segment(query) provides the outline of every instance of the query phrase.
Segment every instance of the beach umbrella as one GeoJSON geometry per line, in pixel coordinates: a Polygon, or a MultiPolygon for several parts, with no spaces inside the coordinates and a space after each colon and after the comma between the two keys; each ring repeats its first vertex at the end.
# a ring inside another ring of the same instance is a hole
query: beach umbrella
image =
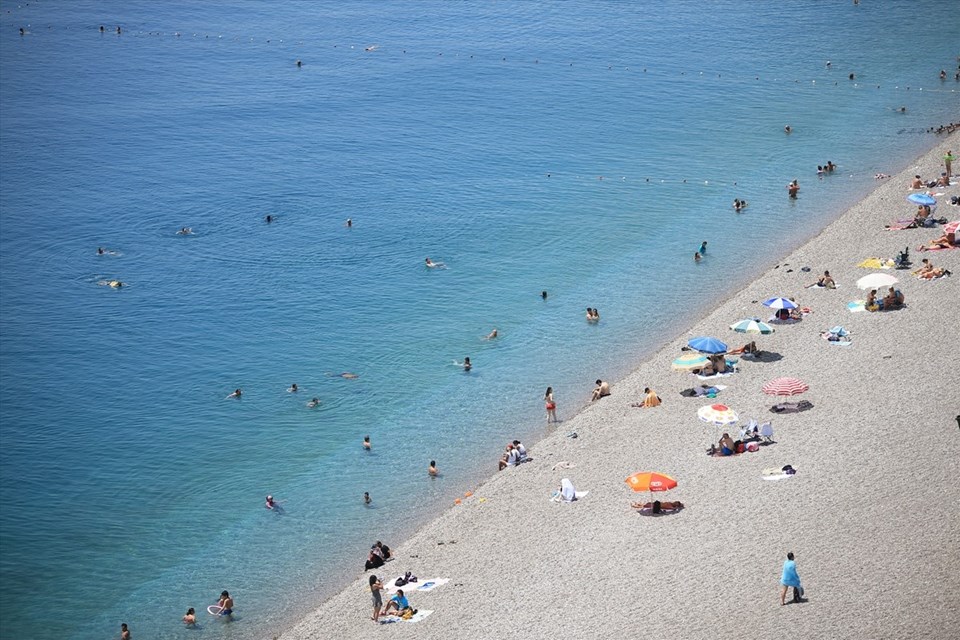
{"type": "Polygon", "coordinates": [[[948,223],[944,225],[943,230],[944,234],[954,233],[956,234],[960,228],[960,220],[956,220],[958,221],[953,221],[948,223]]]}
{"type": "Polygon", "coordinates": [[[762,303],[763,305],[773,309],[795,309],[799,307],[796,304],[790,300],[782,297],[775,297],[767,300],[762,303]]]}
{"type": "Polygon", "coordinates": [[[654,492],[661,492],[677,487],[677,481],[671,477],[664,474],[653,472],[638,472],[628,477],[625,481],[631,488],[635,492],[641,492],[645,491],[654,492]]]}
{"type": "Polygon", "coordinates": [[[690,371],[702,368],[708,361],[706,357],[698,353],[689,353],[681,356],[672,362],[672,369],[680,371],[690,371]]]}
{"type": "Polygon", "coordinates": [[[730,328],[736,332],[741,333],[753,333],[766,335],[774,332],[774,328],[758,319],[754,318],[755,319],[745,319],[731,325],[730,328]]]}
{"type": "Polygon", "coordinates": [[[809,386],[798,378],[782,377],[769,381],[763,385],[762,390],[766,395],[785,396],[791,396],[800,394],[808,390],[809,386]]]}
{"type": "Polygon", "coordinates": [[[907,200],[915,204],[929,206],[936,206],[936,199],[926,194],[915,193],[907,196],[907,200]]]}
{"type": "Polygon", "coordinates": [[[739,419],[736,413],[724,404],[714,404],[702,407],[698,410],[697,415],[701,421],[721,426],[730,425],[736,423],[739,419]]]}
{"type": "Polygon", "coordinates": [[[729,349],[726,344],[715,338],[711,337],[698,337],[688,341],[688,346],[703,353],[715,354],[724,353],[729,349]]]}
{"type": "Polygon", "coordinates": [[[897,283],[898,279],[894,276],[890,274],[878,273],[873,273],[859,279],[856,284],[859,288],[863,290],[887,287],[897,283]]]}
{"type": "Polygon", "coordinates": [[[856,266],[871,269],[888,269],[894,267],[895,265],[893,261],[888,259],[884,260],[872,257],[863,261],[856,266]]]}

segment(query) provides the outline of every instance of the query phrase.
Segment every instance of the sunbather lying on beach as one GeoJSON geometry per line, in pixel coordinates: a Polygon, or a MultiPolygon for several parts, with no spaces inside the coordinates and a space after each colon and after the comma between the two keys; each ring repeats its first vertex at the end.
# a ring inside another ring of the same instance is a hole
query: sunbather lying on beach
{"type": "Polygon", "coordinates": [[[949,249],[957,246],[955,231],[950,233],[945,233],[939,237],[927,243],[926,245],[922,245],[917,248],[918,251],[922,251],[942,249],[949,249]]]}
{"type": "Polygon", "coordinates": [[[940,268],[935,268],[931,262],[925,258],[922,261],[923,266],[914,274],[923,279],[931,279],[947,275],[952,275],[951,271],[940,268]]]}
{"type": "Polygon", "coordinates": [[[641,511],[649,511],[653,514],[668,513],[678,511],[684,508],[683,503],[679,501],[669,502],[662,502],[658,500],[651,502],[643,503],[637,502],[631,503],[631,507],[641,511]]]}
{"type": "Polygon", "coordinates": [[[736,349],[731,350],[727,352],[727,355],[734,355],[751,354],[758,355],[762,352],[757,348],[755,341],[750,341],[752,342],[747,343],[736,349]]]}

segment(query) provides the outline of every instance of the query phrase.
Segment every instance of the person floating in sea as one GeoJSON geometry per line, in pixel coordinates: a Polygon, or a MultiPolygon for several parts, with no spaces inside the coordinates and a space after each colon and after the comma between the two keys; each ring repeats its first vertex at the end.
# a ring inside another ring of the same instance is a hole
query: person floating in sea
{"type": "Polygon", "coordinates": [[[194,233],[191,227],[182,227],[178,232],[177,230],[177,235],[191,235],[194,233]]]}
{"type": "Polygon", "coordinates": [[[353,219],[349,218],[346,221],[345,226],[349,228],[351,228],[353,225],[352,220],[353,219]]]}
{"type": "Polygon", "coordinates": [[[442,262],[433,262],[428,256],[425,260],[425,265],[429,268],[446,268],[446,265],[442,262]]]}
{"type": "Polygon", "coordinates": [[[370,505],[372,501],[371,496],[370,498],[369,492],[364,492],[363,496],[364,504],[366,505],[370,505]]]}
{"type": "Polygon", "coordinates": [[[195,628],[196,624],[196,620],[195,609],[191,607],[187,611],[182,620],[188,628],[195,628]]]}
{"type": "Polygon", "coordinates": [[[286,391],[292,393],[297,393],[299,390],[298,386],[296,383],[292,383],[290,387],[286,391]]]}
{"type": "Polygon", "coordinates": [[[364,437],[362,445],[365,451],[370,451],[372,446],[371,443],[370,436],[368,435],[364,437]]]}
{"type": "Polygon", "coordinates": [[[119,289],[126,285],[122,281],[116,280],[102,280],[97,283],[101,286],[108,286],[112,288],[119,289]]]}
{"type": "Polygon", "coordinates": [[[792,127],[789,125],[785,125],[784,129],[785,133],[790,134],[792,131],[792,127]]]}
{"type": "Polygon", "coordinates": [[[265,501],[265,508],[274,512],[282,514],[283,510],[282,503],[275,500],[271,495],[267,495],[265,501]]]}
{"type": "Polygon", "coordinates": [[[239,399],[242,397],[242,391],[239,387],[226,397],[226,399],[232,399],[230,398],[239,399]]]}
{"type": "Polygon", "coordinates": [[[320,398],[314,397],[309,401],[307,403],[307,407],[310,408],[314,408],[320,405],[321,403],[319,399],[320,398]]]}
{"type": "Polygon", "coordinates": [[[272,215],[268,214],[265,218],[265,222],[269,224],[273,222],[274,221],[274,217],[272,215]]]}
{"type": "Polygon", "coordinates": [[[454,364],[458,366],[462,366],[465,372],[469,372],[472,368],[472,364],[469,357],[465,357],[463,363],[460,363],[454,360],[454,364]]]}
{"type": "Polygon", "coordinates": [[[542,290],[544,291],[541,291],[541,297],[544,301],[545,300],[548,298],[548,293],[546,290],[542,290]]]}
{"type": "Polygon", "coordinates": [[[435,460],[431,460],[428,469],[428,475],[433,478],[439,477],[439,472],[435,460]]]}
{"type": "Polygon", "coordinates": [[[700,263],[702,259],[702,257],[700,253],[695,251],[694,258],[695,263],[700,263]]]}
{"type": "Polygon", "coordinates": [[[492,340],[497,338],[498,336],[498,331],[495,327],[489,334],[484,337],[485,340],[492,340]]]}

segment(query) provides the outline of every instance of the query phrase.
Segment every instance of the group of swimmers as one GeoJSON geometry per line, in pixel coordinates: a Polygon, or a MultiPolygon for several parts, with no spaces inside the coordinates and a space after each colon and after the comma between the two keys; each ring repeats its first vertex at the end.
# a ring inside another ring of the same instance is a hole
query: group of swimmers
{"type": "Polygon", "coordinates": [[[822,177],[825,173],[831,173],[835,171],[836,167],[832,162],[828,160],[826,165],[818,165],[817,170],[817,175],[822,177]]]}
{"type": "Polygon", "coordinates": [[[707,250],[707,241],[703,241],[698,249],[694,255],[694,262],[699,263],[706,254],[707,250]]]}

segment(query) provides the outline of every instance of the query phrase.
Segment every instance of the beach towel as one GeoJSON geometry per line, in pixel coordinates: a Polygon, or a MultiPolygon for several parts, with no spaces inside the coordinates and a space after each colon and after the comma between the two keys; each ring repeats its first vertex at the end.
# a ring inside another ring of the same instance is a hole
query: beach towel
{"type": "Polygon", "coordinates": [[[841,288],[841,284],[836,284],[832,287],[827,287],[818,283],[806,288],[819,289],[837,289],[841,288]]]}
{"type": "Polygon", "coordinates": [[[794,413],[808,410],[813,408],[813,404],[805,400],[797,402],[786,402],[780,403],[771,407],[770,411],[774,413],[794,413]]]}
{"type": "Polygon", "coordinates": [[[915,221],[912,219],[908,220],[899,220],[889,225],[885,225],[885,230],[892,231],[909,229],[916,228],[915,221]]]}
{"type": "Polygon", "coordinates": [[[883,259],[872,257],[863,261],[857,265],[858,267],[872,269],[890,269],[895,266],[894,261],[889,259],[883,259]]]}
{"type": "Polygon", "coordinates": [[[847,304],[847,308],[851,313],[861,312],[865,311],[865,300],[858,300],[856,301],[852,301],[847,304]]]}
{"type": "Polygon", "coordinates": [[[930,247],[923,246],[925,247],[918,248],[918,251],[924,252],[929,251],[935,251],[956,249],[960,248],[960,245],[953,245],[952,246],[942,247],[944,246],[930,247]]]}
{"type": "Polygon", "coordinates": [[[380,624],[386,624],[402,622],[412,623],[419,622],[433,613],[433,610],[417,610],[419,611],[410,618],[405,620],[400,617],[395,615],[381,616],[379,620],[380,624]]]}
{"type": "Polygon", "coordinates": [[[794,477],[797,474],[789,474],[783,471],[782,468],[767,468],[762,470],[762,478],[765,480],[777,481],[794,477]]]}
{"type": "Polygon", "coordinates": [[[799,576],[796,567],[795,561],[789,559],[784,562],[781,580],[781,585],[790,587],[794,587],[802,590],[799,576]]]}
{"type": "Polygon", "coordinates": [[[417,592],[429,592],[440,586],[442,586],[450,581],[450,579],[442,578],[432,578],[434,579],[424,580],[416,589],[417,592]]]}
{"type": "Polygon", "coordinates": [[[695,374],[698,379],[701,380],[707,381],[722,377],[727,377],[733,375],[734,371],[727,371],[723,373],[716,373],[709,376],[704,376],[699,374],[695,374]]]}

